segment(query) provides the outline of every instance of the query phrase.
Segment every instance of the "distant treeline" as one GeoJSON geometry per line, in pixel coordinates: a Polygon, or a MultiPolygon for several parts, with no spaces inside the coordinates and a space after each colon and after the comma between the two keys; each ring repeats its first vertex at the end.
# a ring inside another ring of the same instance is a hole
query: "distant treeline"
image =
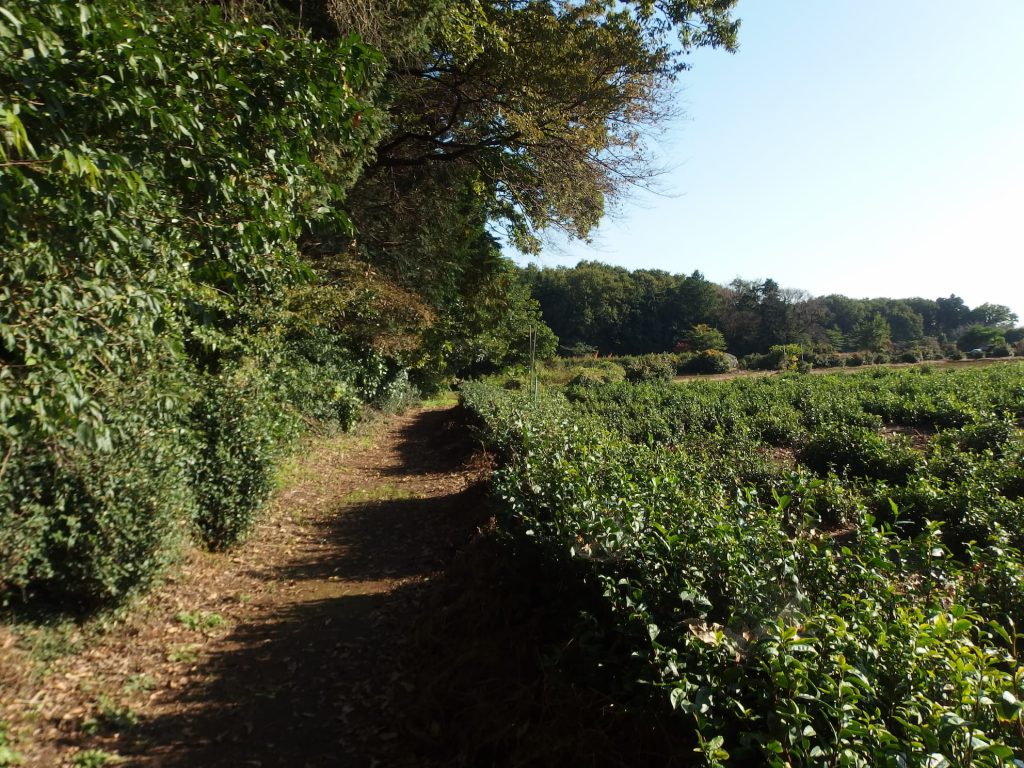
{"type": "Polygon", "coordinates": [[[764,351],[777,344],[799,344],[807,348],[846,351],[962,346],[967,348],[1021,342],[1024,330],[1014,328],[1019,318],[1006,306],[988,303],[972,308],[954,294],[947,298],[855,299],[840,295],[814,297],[802,290],[783,288],[772,279],[750,281],[737,279],[724,287],[709,281],[699,272],[683,276],[659,270],[630,270],[585,260],[573,267],[540,268],[530,264],[521,274],[541,307],[544,320],[558,337],[563,353],[642,354],[692,348],[695,326],[708,326],[720,332],[727,350],[739,356],[764,351]]]}

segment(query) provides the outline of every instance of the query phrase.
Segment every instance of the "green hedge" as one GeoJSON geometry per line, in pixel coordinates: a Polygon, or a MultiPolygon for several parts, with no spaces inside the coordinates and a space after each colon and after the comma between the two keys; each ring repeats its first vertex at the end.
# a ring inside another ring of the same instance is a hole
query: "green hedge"
{"type": "Polygon", "coordinates": [[[143,385],[126,393],[118,400],[123,407],[108,416],[111,444],[103,449],[54,443],[12,454],[0,481],[0,600],[41,595],[64,604],[87,605],[119,599],[135,588],[148,584],[177,553],[179,544],[186,540],[195,511],[195,498],[188,474],[193,449],[188,431],[150,396],[143,385]]]}
{"type": "Polygon", "coordinates": [[[568,565],[560,572],[602,589],[605,604],[580,619],[574,662],[605,686],[614,706],[675,710],[679,740],[695,747],[695,766],[935,765],[1016,766],[1024,749],[1024,671],[1017,629],[1024,620],[1024,508],[1020,496],[1024,437],[1017,423],[1024,366],[950,372],[903,369],[817,377],[784,376],[717,383],[610,385],[543,394],[539,402],[495,388],[467,386],[462,397],[502,462],[493,483],[507,532],[568,565]],[[888,430],[870,409],[934,419],[935,436],[923,446],[888,430]],[[766,433],[785,436],[797,455],[777,457],[758,440],[766,433]]]}
{"type": "Polygon", "coordinates": [[[0,602],[47,594],[60,602],[93,603],[112,600],[155,578],[191,529],[213,548],[225,547],[245,533],[269,489],[273,453],[288,435],[286,413],[328,417],[348,427],[358,410],[359,368],[342,373],[339,361],[310,356],[272,386],[255,369],[287,365],[283,296],[289,287],[316,277],[300,258],[302,237],[344,233],[348,224],[341,207],[345,191],[359,174],[383,125],[373,102],[380,56],[354,38],[332,44],[224,18],[216,7],[188,2],[9,0],[0,7],[0,471],[0,602]]]}
{"type": "Polygon", "coordinates": [[[203,542],[213,550],[225,549],[238,541],[251,529],[258,511],[272,489],[274,463],[279,443],[277,439],[285,427],[279,407],[262,381],[237,377],[221,377],[208,379],[191,413],[190,425],[197,451],[191,466],[191,478],[197,503],[195,526],[203,542]]]}

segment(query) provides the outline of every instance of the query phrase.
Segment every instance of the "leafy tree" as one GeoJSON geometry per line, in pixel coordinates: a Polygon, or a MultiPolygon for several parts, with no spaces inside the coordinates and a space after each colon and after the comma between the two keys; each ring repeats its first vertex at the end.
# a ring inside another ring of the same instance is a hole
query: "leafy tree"
{"type": "Polygon", "coordinates": [[[528,288],[521,280],[517,269],[509,260],[503,257],[495,240],[484,232],[476,245],[476,258],[462,269],[458,292],[441,308],[437,322],[425,332],[424,363],[427,373],[434,376],[453,375],[465,377],[491,372],[499,368],[529,361],[531,335],[535,338],[536,354],[539,359],[548,359],[556,353],[558,338],[542,320],[539,305],[531,296],[528,288]]]}
{"type": "Polygon", "coordinates": [[[706,324],[697,324],[685,335],[683,340],[687,348],[696,351],[711,350],[726,351],[726,341],[724,336],[720,331],[713,327],[706,324]]]}
{"type": "Polygon", "coordinates": [[[935,301],[938,307],[936,321],[939,331],[951,336],[968,324],[971,319],[971,312],[962,299],[953,293],[947,298],[940,298],[935,301]]]}
{"type": "Polygon", "coordinates": [[[303,227],[336,228],[343,225],[334,206],[361,166],[375,134],[373,111],[366,98],[372,88],[374,55],[360,44],[324,45],[275,35],[271,30],[227,26],[210,10],[172,3],[153,11],[131,1],[111,1],[74,10],[59,2],[7,4],[0,35],[0,113],[7,128],[0,136],[0,249],[5,255],[0,312],[0,407],[6,436],[47,435],[98,446],[109,443],[97,394],[119,380],[133,379],[170,345],[206,362],[231,350],[246,326],[259,323],[257,307],[287,284],[307,277],[296,246],[303,227]],[[357,129],[354,115],[367,115],[357,129]]]}
{"type": "Polygon", "coordinates": [[[717,314],[722,301],[721,288],[710,282],[697,270],[687,276],[677,278],[673,289],[666,298],[666,313],[670,326],[670,335],[673,340],[679,339],[687,330],[700,323],[706,323],[717,314]]]}
{"type": "Polygon", "coordinates": [[[938,315],[939,309],[937,301],[916,297],[903,300],[907,305],[922,318],[922,331],[925,336],[937,336],[940,331],[938,325],[938,315]]]}
{"type": "Polygon", "coordinates": [[[1007,306],[989,303],[984,303],[970,311],[969,315],[971,321],[979,325],[993,327],[1012,328],[1019,318],[1007,306]]]}
{"type": "Polygon", "coordinates": [[[773,279],[750,281],[736,279],[729,284],[725,300],[721,306],[718,315],[718,324],[725,334],[730,348],[740,355],[764,349],[776,344],[785,343],[792,332],[791,323],[791,308],[787,300],[787,295],[773,279]]]}
{"type": "Polygon", "coordinates": [[[982,349],[994,345],[1006,343],[1005,330],[979,325],[973,325],[965,333],[961,335],[957,342],[957,346],[963,350],[970,350],[978,348],[982,349]]]}
{"type": "Polygon", "coordinates": [[[872,351],[882,351],[890,339],[890,330],[888,322],[879,312],[868,318],[863,319],[854,330],[854,336],[860,349],[872,351]]]}
{"type": "MultiPolygon", "coordinates": [[[[552,225],[584,237],[622,187],[644,182],[651,174],[643,139],[664,116],[669,86],[685,65],[682,55],[696,46],[735,48],[738,24],[730,15],[735,0],[672,0],[664,4],[592,2],[578,3],[488,1],[431,3],[418,32],[395,41],[381,40],[381,48],[395,56],[389,77],[391,127],[377,151],[377,174],[386,185],[430,167],[446,166],[473,170],[489,203],[488,217],[506,222],[511,241],[528,251],[537,249],[536,233],[552,225]]],[[[357,21],[339,11],[339,24],[357,21]]]]}
{"type": "Polygon", "coordinates": [[[532,265],[523,270],[523,278],[540,304],[544,318],[566,347],[583,344],[601,351],[634,354],[669,351],[684,333],[695,324],[709,320],[718,300],[718,289],[698,273],[685,277],[654,270],[629,271],[595,262],[581,262],[573,268],[540,269],[532,265]]]}
{"type": "Polygon", "coordinates": [[[910,307],[909,303],[896,301],[898,302],[890,302],[886,312],[886,319],[891,330],[892,340],[898,342],[910,342],[919,341],[924,335],[924,318],[910,307]]]}

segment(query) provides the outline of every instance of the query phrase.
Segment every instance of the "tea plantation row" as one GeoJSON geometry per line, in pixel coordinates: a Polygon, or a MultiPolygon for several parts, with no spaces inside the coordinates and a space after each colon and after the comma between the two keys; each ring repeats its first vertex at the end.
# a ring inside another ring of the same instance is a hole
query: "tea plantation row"
{"type": "Polygon", "coordinates": [[[1016,627],[1024,621],[1024,468],[1024,366],[1011,364],[980,370],[945,372],[923,369],[814,377],[786,376],[716,383],[580,386],[531,398],[484,384],[467,385],[463,397],[502,464],[493,481],[509,530],[568,566],[561,570],[600,597],[580,615],[576,643],[596,677],[631,706],[675,709],[681,743],[689,740],[705,765],[1024,766],[1024,670],[1016,627]]]}

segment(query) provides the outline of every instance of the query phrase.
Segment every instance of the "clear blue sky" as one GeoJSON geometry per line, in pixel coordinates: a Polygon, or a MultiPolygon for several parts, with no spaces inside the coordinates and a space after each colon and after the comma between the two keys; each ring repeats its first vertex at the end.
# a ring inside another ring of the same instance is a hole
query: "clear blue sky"
{"type": "Polygon", "coordinates": [[[535,262],[549,266],[593,259],[633,268],[655,268],[687,274],[698,269],[714,282],[772,277],[784,287],[803,288],[815,295],[841,293],[855,297],[960,296],[972,307],[987,301],[1011,306],[1024,324],[1024,0],[986,0],[969,4],[937,0],[785,0],[739,0],[740,50],[735,54],[701,50],[691,56],[692,70],[682,76],[678,102],[685,114],[659,143],[661,158],[672,170],[659,181],[667,196],[638,192],[594,233],[594,245],[554,241],[535,262]]]}

